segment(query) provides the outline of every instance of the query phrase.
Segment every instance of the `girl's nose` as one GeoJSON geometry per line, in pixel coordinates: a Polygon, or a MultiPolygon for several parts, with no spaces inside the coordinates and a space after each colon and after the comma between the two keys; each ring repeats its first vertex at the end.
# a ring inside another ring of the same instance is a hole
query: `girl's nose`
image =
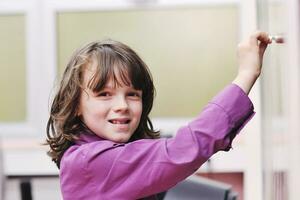
{"type": "Polygon", "coordinates": [[[113,109],[115,112],[126,111],[128,110],[128,104],[125,98],[126,97],[119,97],[121,96],[117,97],[116,98],[114,102],[113,109]]]}

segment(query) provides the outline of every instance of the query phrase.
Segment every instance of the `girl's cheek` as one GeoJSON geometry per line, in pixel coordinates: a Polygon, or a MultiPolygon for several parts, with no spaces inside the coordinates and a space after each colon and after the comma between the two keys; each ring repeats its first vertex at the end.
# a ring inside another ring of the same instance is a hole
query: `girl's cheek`
{"type": "Polygon", "coordinates": [[[139,102],[137,106],[137,109],[141,112],[142,112],[142,108],[143,108],[142,102],[139,102]]]}

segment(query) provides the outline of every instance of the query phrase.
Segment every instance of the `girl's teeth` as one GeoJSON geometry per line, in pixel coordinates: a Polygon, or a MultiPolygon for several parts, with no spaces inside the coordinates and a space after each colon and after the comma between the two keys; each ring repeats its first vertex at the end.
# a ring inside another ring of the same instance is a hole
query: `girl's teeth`
{"type": "Polygon", "coordinates": [[[111,123],[116,124],[128,124],[129,122],[129,120],[110,120],[111,123]]]}
{"type": "Polygon", "coordinates": [[[121,123],[121,121],[114,120],[113,123],[116,124],[123,124],[125,123],[121,123]]]}

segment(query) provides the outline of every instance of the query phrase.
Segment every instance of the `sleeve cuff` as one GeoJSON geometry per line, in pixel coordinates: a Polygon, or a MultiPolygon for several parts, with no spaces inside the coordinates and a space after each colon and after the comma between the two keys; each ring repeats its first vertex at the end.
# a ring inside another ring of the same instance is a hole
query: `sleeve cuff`
{"type": "Polygon", "coordinates": [[[248,96],[240,87],[235,84],[230,84],[216,96],[214,97],[210,103],[215,104],[221,107],[228,115],[230,121],[233,127],[238,126],[236,125],[241,124],[241,121],[245,121],[245,115],[248,118],[254,114],[254,108],[253,104],[248,96]]]}
{"type": "Polygon", "coordinates": [[[232,142],[235,137],[252,118],[255,114],[253,104],[248,96],[238,85],[234,84],[230,84],[215,97],[210,103],[215,104],[222,108],[228,116],[230,122],[231,130],[224,138],[226,146],[225,151],[229,151],[232,147],[232,142]]]}

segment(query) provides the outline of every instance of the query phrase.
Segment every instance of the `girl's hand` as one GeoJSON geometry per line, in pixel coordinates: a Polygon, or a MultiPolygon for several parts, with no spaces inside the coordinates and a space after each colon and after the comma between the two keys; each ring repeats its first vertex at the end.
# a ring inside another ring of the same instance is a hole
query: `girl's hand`
{"type": "Polygon", "coordinates": [[[259,76],[261,72],[263,57],[265,51],[267,47],[272,41],[269,37],[268,33],[260,31],[256,31],[256,32],[252,34],[249,38],[242,42],[238,46],[238,61],[239,65],[238,74],[233,83],[239,86],[248,94],[256,80],[259,76]]]}

